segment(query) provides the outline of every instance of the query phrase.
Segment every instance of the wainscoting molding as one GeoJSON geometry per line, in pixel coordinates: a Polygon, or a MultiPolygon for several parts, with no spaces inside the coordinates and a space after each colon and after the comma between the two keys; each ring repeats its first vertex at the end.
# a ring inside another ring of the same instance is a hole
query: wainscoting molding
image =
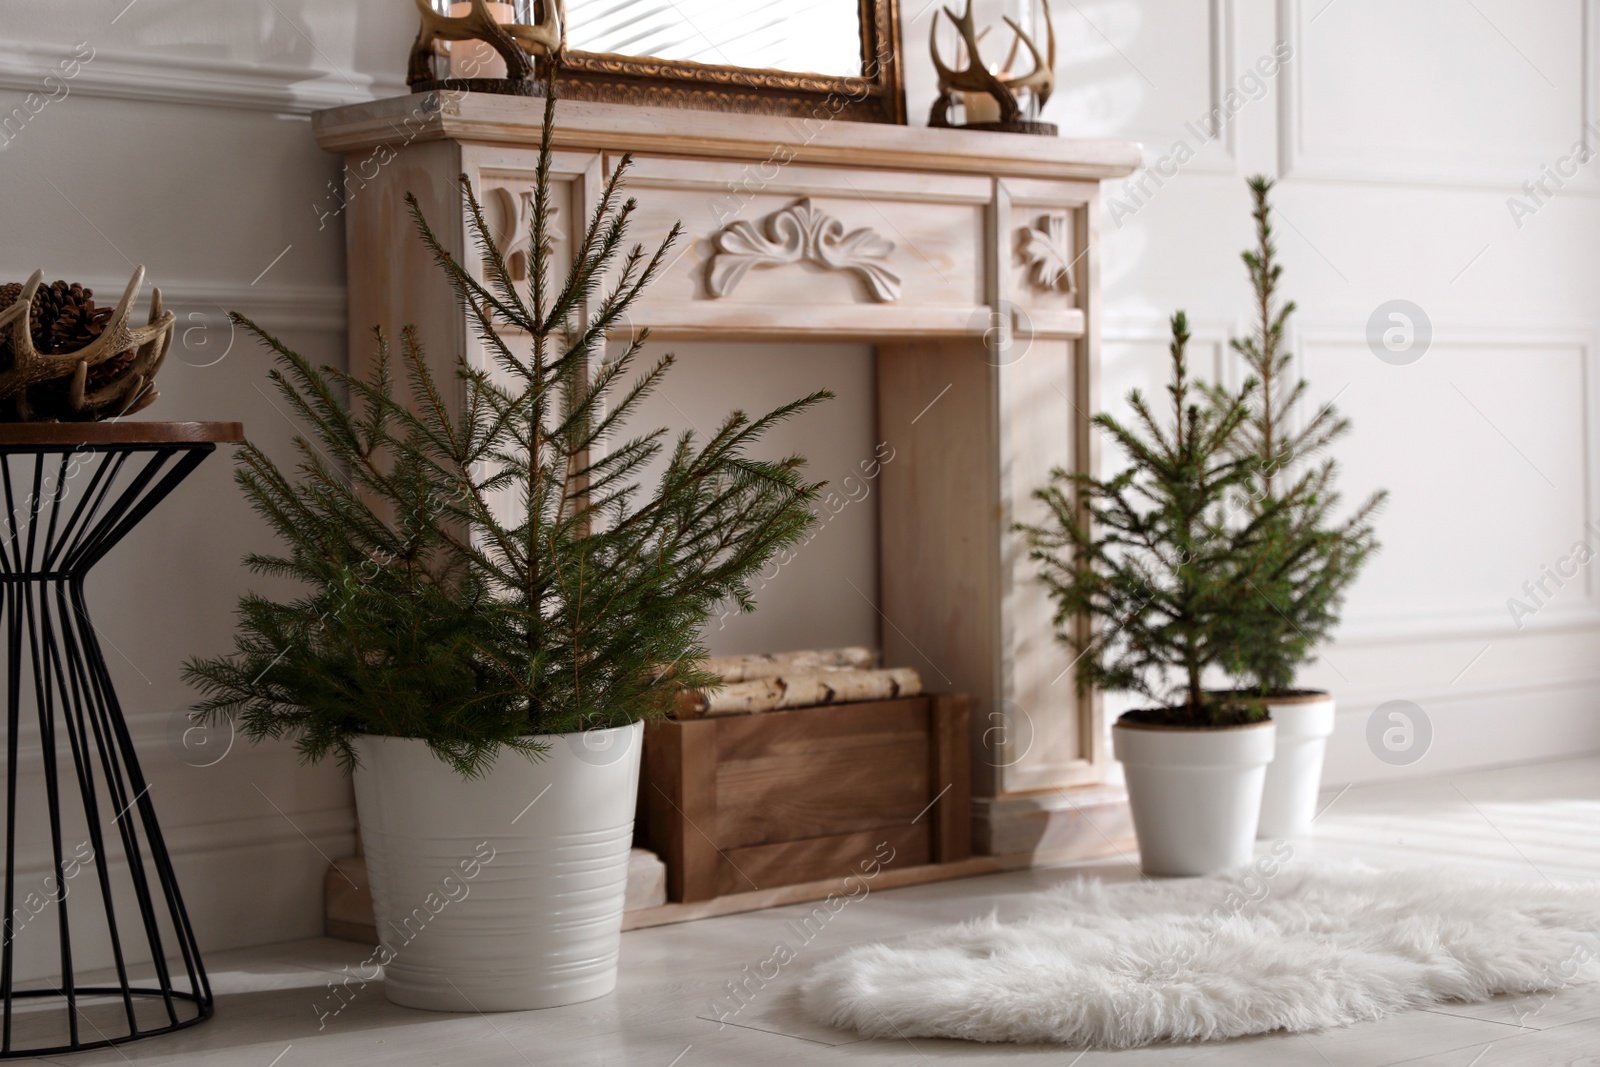
{"type": "MultiPolygon", "coordinates": [[[[184,732],[189,727],[187,705],[164,712],[158,711],[128,714],[125,721],[132,741],[146,771],[158,775],[167,769],[162,765],[170,758],[175,758],[184,732]]],[[[230,769],[245,761],[297,760],[299,756],[291,751],[289,743],[284,741],[253,743],[240,731],[229,749],[226,739],[217,742],[228,752],[225,757],[206,756],[217,759],[216,767],[225,759],[230,769]]],[[[26,701],[23,708],[18,734],[20,772],[23,776],[42,774],[43,757],[37,717],[31,702],[26,701]]],[[[66,737],[57,736],[58,764],[63,774],[70,775],[72,765],[66,737]]]]}
{"type": "MultiPolygon", "coordinates": [[[[1242,72],[1236,68],[1237,0],[1209,0],[1207,51],[1208,78],[1206,99],[1187,102],[1184,106],[1190,121],[1206,111],[1222,109],[1224,98],[1242,72]]],[[[1181,173],[1238,176],[1238,167],[1236,158],[1237,138],[1234,123],[1224,123],[1219,134],[1201,145],[1190,162],[1182,166],[1181,173]]],[[[1117,135],[1141,142],[1145,150],[1145,167],[1169,153],[1176,140],[1192,143],[1193,135],[1182,123],[1172,128],[1133,129],[1119,131],[1117,135]]],[[[1108,188],[1108,193],[1121,187],[1122,182],[1108,188]]],[[[1256,106],[1257,102],[1245,106],[1256,106]]]]}
{"type": "MultiPolygon", "coordinates": [[[[71,95],[202,106],[227,107],[289,115],[307,115],[318,110],[407,92],[401,75],[376,77],[345,72],[189,57],[159,52],[131,52],[95,47],[92,60],[82,64],[78,74],[65,82],[71,95]]],[[[74,46],[34,43],[0,45],[0,90],[49,93],[41,80],[74,54],[74,46]]]]}
{"type": "MultiPolygon", "coordinates": [[[[1191,374],[1206,380],[1236,384],[1242,380],[1241,363],[1229,348],[1229,339],[1242,333],[1241,325],[1228,319],[1190,316],[1188,323],[1191,338],[1189,348],[1191,374]]],[[[1168,318],[1153,314],[1111,314],[1103,318],[1102,345],[1107,352],[1102,358],[1102,381],[1114,379],[1116,370],[1110,350],[1119,345],[1149,346],[1157,350],[1160,360],[1159,385],[1167,382],[1168,350],[1171,339],[1170,322],[1168,318]]],[[[1121,401],[1121,396],[1103,394],[1093,400],[1104,410],[1107,406],[1121,401]]],[[[1147,387],[1145,391],[1148,398],[1153,391],[1147,387]]]]}
{"type": "Polygon", "coordinates": [[[1324,778],[1324,789],[1406,777],[1443,775],[1463,770],[1575,757],[1600,751],[1600,718],[1594,711],[1600,704],[1600,675],[1470,687],[1464,686],[1405,691],[1384,695],[1335,693],[1340,705],[1334,733],[1330,739],[1324,778]],[[1403,699],[1418,705],[1429,718],[1432,735],[1428,750],[1415,763],[1394,767],[1373,756],[1368,744],[1367,723],[1374,710],[1386,701],[1403,699]]]}
{"type": "MultiPolygon", "coordinates": [[[[274,813],[193,825],[174,824],[172,805],[157,805],[163,817],[163,834],[204,954],[261,942],[264,930],[274,940],[316,937],[323,932],[321,889],[332,856],[348,855],[355,847],[355,816],[352,808],[289,813],[294,822],[274,813]],[[257,887],[274,884],[281,891],[265,896],[257,887]]],[[[84,896],[71,895],[75,955],[88,967],[112,964],[97,888],[89,888],[84,896]]],[[[40,930],[25,929],[17,941],[16,973],[23,979],[58,974],[52,907],[39,914],[40,930]]],[[[54,883],[54,859],[48,852],[25,850],[16,861],[19,896],[34,888],[46,893],[54,883]]],[[[126,865],[114,836],[107,842],[118,847],[102,860],[115,883],[126,879],[126,865]]],[[[129,956],[129,963],[145,962],[141,956],[129,956]]],[[[87,882],[93,875],[79,874],[87,882]]]]}
{"type": "Polygon", "coordinates": [[[1585,674],[1571,676],[1473,684],[1467,681],[1452,685],[1417,688],[1408,687],[1403,690],[1339,688],[1339,715],[1365,715],[1383,703],[1398,699],[1409,700],[1426,708],[1431,706],[1515,698],[1534,694],[1572,690],[1600,690],[1600,674],[1585,674]]]}
{"type": "MultiPolygon", "coordinates": [[[[1380,645],[1479,636],[1488,637],[1600,627],[1600,580],[1585,567],[1583,598],[1544,607],[1523,619],[1519,630],[1503,603],[1464,612],[1458,608],[1423,608],[1403,612],[1347,615],[1336,639],[1343,645],[1380,645]]],[[[1593,450],[1600,437],[1600,341],[1593,329],[1544,325],[1475,327],[1460,324],[1433,332],[1432,350],[1544,349],[1575,352],[1582,365],[1582,438],[1572,444],[1583,452],[1582,486],[1575,487],[1583,500],[1585,524],[1600,522],[1600,468],[1593,450]]],[[[1365,331],[1348,325],[1309,324],[1290,327],[1296,374],[1304,374],[1305,353],[1316,346],[1356,349],[1362,358],[1370,358],[1365,331]]],[[[1506,597],[1520,595],[1517,588],[1509,588],[1506,597]]],[[[1529,578],[1538,563],[1530,565],[1529,578]]]]}
{"type": "MultiPolygon", "coordinates": [[[[174,353],[178,351],[185,330],[199,327],[226,335],[229,327],[227,312],[240,312],[270,332],[343,332],[346,327],[345,291],[343,285],[315,286],[224,284],[179,279],[169,283],[149,271],[135,314],[147,307],[150,289],[160,287],[164,304],[176,313],[174,353]]],[[[77,278],[95,291],[98,304],[113,304],[126,285],[128,279],[109,276],[77,278]]]]}
{"type": "MultiPolygon", "coordinates": [[[[1325,0],[1277,0],[1277,37],[1293,46],[1293,56],[1279,76],[1278,116],[1280,177],[1290,178],[1489,189],[1520,193],[1525,182],[1539,178],[1541,164],[1552,164],[1581,139],[1600,153],[1600,133],[1585,128],[1600,119],[1600,0],[1582,0],[1580,46],[1583,51],[1579,84],[1564,88],[1579,93],[1579,123],[1558,142],[1530,154],[1523,146],[1471,150],[1473,146],[1465,143],[1443,152],[1432,146],[1409,149],[1373,142],[1362,145],[1320,145],[1309,139],[1305,115],[1307,55],[1304,46],[1310,22],[1332,6],[1325,0]]],[[[1575,178],[1569,179],[1560,194],[1600,195],[1600,162],[1600,158],[1582,166],[1575,178]]],[[[1469,5],[1461,5],[1463,19],[1488,18],[1469,5]]],[[[1523,62],[1512,51],[1513,45],[1506,49],[1509,65],[1523,62]]],[[[1541,105],[1532,97],[1526,105],[1530,112],[1541,105]]],[[[1374,77],[1380,72],[1368,67],[1361,76],[1374,77]]]]}
{"type": "MultiPolygon", "coordinates": [[[[1236,11],[1237,0],[1209,0],[1209,19],[1208,59],[1210,78],[1210,109],[1222,109],[1226,95],[1241,72],[1236,67],[1237,16],[1236,11]]],[[[1230,122],[1222,125],[1220,136],[1207,143],[1195,160],[1197,173],[1237,174],[1237,137],[1234,124],[1230,122]]]]}
{"type": "MultiPolygon", "coordinates": [[[[156,800],[158,813],[162,818],[163,837],[174,860],[181,865],[185,857],[250,851],[285,844],[296,844],[315,857],[315,846],[332,855],[344,855],[353,845],[356,828],[355,812],[351,808],[289,813],[289,819],[270,810],[264,800],[260,805],[269,812],[264,816],[248,816],[201,824],[183,824],[173,821],[174,810],[156,800]]],[[[20,849],[16,866],[19,882],[41,880],[53,870],[54,860],[48,850],[20,849]]],[[[108,832],[106,840],[112,865],[125,869],[124,855],[116,835],[108,832]]],[[[64,848],[70,853],[75,841],[71,827],[64,827],[64,848]]]]}
{"type": "MultiPolygon", "coordinates": [[[[1349,614],[1337,634],[1337,643],[1347,646],[1386,645],[1481,636],[1487,638],[1600,627],[1600,577],[1586,572],[1583,598],[1552,604],[1523,619],[1523,628],[1518,631],[1503,603],[1472,611],[1442,608],[1373,615],[1349,614]]],[[[1439,349],[1535,348],[1573,351],[1582,362],[1584,379],[1583,415],[1584,440],[1575,444],[1586,449],[1583,494],[1586,523],[1600,522],[1600,467],[1593,453],[1593,443],[1600,439],[1600,341],[1593,330],[1577,327],[1526,326],[1518,328],[1501,325],[1480,327],[1458,326],[1435,331],[1432,344],[1439,349]]],[[[1237,385],[1243,376],[1243,363],[1228,347],[1229,338],[1247,333],[1247,325],[1220,319],[1191,319],[1191,366],[1196,375],[1237,385]]],[[[1102,340],[1107,352],[1101,379],[1117,380],[1116,348],[1125,345],[1150,346],[1153,360],[1159,352],[1164,383],[1165,350],[1170,338],[1168,323],[1155,315],[1106,315],[1102,340]]],[[[1346,324],[1292,326],[1290,342],[1297,374],[1304,374],[1303,353],[1317,346],[1357,348],[1367,359],[1365,331],[1346,324]]],[[[1095,399],[1102,409],[1119,406],[1122,397],[1104,394],[1095,399]]]]}
{"type": "Polygon", "coordinates": [[[1351,616],[1337,632],[1337,642],[1347,646],[1391,646],[1397,644],[1477,637],[1488,639],[1530,633],[1545,633],[1600,628],[1600,605],[1591,594],[1582,603],[1549,606],[1526,618],[1519,631],[1504,605],[1477,611],[1429,610],[1373,616],[1351,616]]]}

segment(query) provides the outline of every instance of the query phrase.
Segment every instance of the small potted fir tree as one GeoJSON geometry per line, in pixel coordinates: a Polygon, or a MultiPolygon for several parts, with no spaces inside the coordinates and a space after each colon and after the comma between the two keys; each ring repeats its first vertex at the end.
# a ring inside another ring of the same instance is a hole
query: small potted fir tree
{"type": "MultiPolygon", "coordinates": [[[[1256,460],[1247,484],[1234,492],[1230,504],[1246,522],[1263,524],[1262,552],[1241,592],[1256,601],[1235,614],[1236,631],[1223,662],[1244,687],[1232,695],[1264,702],[1277,725],[1275,758],[1267,770],[1258,833],[1263,837],[1289,837],[1308,831],[1314,818],[1327,739],[1334,729],[1335,703],[1329,692],[1296,688],[1296,673],[1337,625],[1343,597],[1377,544],[1371,520],[1387,494],[1376,492],[1341,522],[1333,517],[1341,499],[1335,488],[1337,466],[1326,450],[1350,431],[1350,424],[1328,403],[1297,425],[1297,417],[1308,383],[1292,376],[1292,356],[1285,346],[1285,326],[1296,305],[1278,300],[1277,289],[1283,267],[1277,263],[1271,221],[1271,181],[1259,175],[1250,179],[1257,244],[1242,254],[1254,292],[1257,318],[1253,335],[1230,342],[1260,386],[1245,400],[1248,413],[1234,448],[1256,460]]],[[[1226,411],[1234,399],[1226,391],[1212,389],[1215,404],[1226,411]]]]}
{"type": "Polygon", "coordinates": [[[1245,583],[1266,554],[1265,539],[1282,506],[1264,499],[1247,521],[1238,521],[1227,504],[1255,484],[1260,460],[1237,444],[1257,390],[1254,380],[1230,397],[1191,383],[1186,362],[1187,324],[1182,312],[1172,318],[1170,419],[1160,419],[1137,389],[1127,397],[1136,422],[1129,428],[1103,412],[1093,422],[1116,443],[1128,465],[1111,477],[1060,470],[1036,494],[1050,513],[1042,525],[1022,527],[1056,607],[1055,628],[1078,657],[1078,686],[1140,694],[1158,705],[1122,714],[1113,731],[1116,757],[1124,763],[1144,871],[1160,875],[1198,875],[1249,862],[1256,830],[1264,772],[1274,753],[1274,724],[1262,703],[1208,690],[1205,683],[1238,659],[1239,616],[1259,603],[1245,583]],[[1086,634],[1074,623],[1081,615],[1095,623],[1086,634]]]}
{"type": "MultiPolygon", "coordinates": [[[[386,345],[366,378],[314,366],[243,319],[279,356],[272,380],[309,429],[292,473],[247,444],[236,479],[285,546],[282,554],[250,556],[253,570],[298,581],[305,590],[294,598],[243,597],[234,653],[189,663],[186,674],[205,694],[198,716],[234,720],[251,739],[290,737],[310,761],[332,756],[352,769],[390,1000],[433,1010],[516,1010],[565,1004],[605,994],[614,986],[644,718],[664,713],[680,686],[702,687],[700,628],[721,601],[752,608],[749,580],[775,553],[805,537],[818,487],[800,478],[801,458],[759,461],[749,451],[768,429],[828,396],[818,392],[754,419],[735,412],[706,440],[659,430],[621,441],[617,433],[673,363],[671,355],[634,374],[644,335],[602,362],[606,336],[662,265],[676,231],[655,252],[621,252],[634,201],[618,202],[625,161],[611,176],[561,284],[537,254],[526,291],[513,281],[463,175],[462,203],[483,264],[481,274],[449,255],[410,200],[418,230],[477,329],[491,366],[457,365],[455,382],[436,382],[409,329],[403,341],[399,397],[386,345]]],[[[546,110],[529,247],[549,251],[552,95],[546,110]]]]}

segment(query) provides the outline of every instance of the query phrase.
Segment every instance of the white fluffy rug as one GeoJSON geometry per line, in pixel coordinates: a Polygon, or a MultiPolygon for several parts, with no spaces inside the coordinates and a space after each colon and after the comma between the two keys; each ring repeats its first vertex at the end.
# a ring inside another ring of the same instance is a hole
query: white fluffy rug
{"type": "Polygon", "coordinates": [[[1268,862],[1225,876],[1110,887],[1087,879],[1038,896],[1024,919],[1003,923],[993,916],[886,944],[863,945],[819,966],[802,982],[802,1005],[818,1021],[877,1037],[915,1036],[1124,1048],[1160,1041],[1214,1040],[1273,1031],[1312,1031],[1446,1001],[1478,1001],[1500,993],[1532,993],[1595,980],[1600,949],[1600,884],[1561,886],[1471,879],[1447,870],[1403,871],[1268,862]]]}

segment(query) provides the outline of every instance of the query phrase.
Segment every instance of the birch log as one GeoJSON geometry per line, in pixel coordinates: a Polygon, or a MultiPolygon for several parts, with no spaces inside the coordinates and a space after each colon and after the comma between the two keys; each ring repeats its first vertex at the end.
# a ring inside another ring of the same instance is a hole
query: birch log
{"type": "Polygon", "coordinates": [[[835,649],[805,650],[781,653],[719,657],[710,657],[703,662],[704,669],[730,684],[777,677],[786,673],[832,669],[870,669],[876,666],[876,654],[866,647],[854,646],[835,649]]]}
{"type": "Polygon", "coordinates": [[[735,682],[709,692],[685,691],[678,695],[675,715],[680,719],[752,713],[803,707],[914,696],[922,692],[921,676],[912,668],[876,669],[840,669],[787,671],[771,677],[735,682]]]}

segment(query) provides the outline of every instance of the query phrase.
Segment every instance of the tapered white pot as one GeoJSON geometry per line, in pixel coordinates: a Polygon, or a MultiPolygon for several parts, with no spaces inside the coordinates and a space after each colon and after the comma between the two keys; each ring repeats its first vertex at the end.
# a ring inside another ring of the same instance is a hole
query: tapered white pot
{"type": "Polygon", "coordinates": [[[1258,831],[1258,837],[1272,839],[1298,836],[1309,832],[1315,817],[1327,741],[1335,727],[1335,700],[1329,693],[1318,692],[1268,698],[1267,703],[1271,717],[1277,724],[1275,757],[1266,772],[1258,831]]]}
{"type": "Polygon", "coordinates": [[[388,1000],[404,1006],[438,1011],[495,1012],[559,1006],[603,996],[615,987],[642,740],[642,723],[625,727],[543,738],[550,750],[538,761],[503,751],[482,779],[464,780],[416,739],[363,736],[354,743],[359,761],[354,783],[388,1000]]]}
{"type": "Polygon", "coordinates": [[[1118,723],[1113,728],[1114,753],[1124,766],[1143,872],[1160,876],[1199,876],[1243,865],[1251,861],[1266,768],[1274,754],[1275,724],[1270,721],[1247,725],[1206,729],[1118,723]]]}

